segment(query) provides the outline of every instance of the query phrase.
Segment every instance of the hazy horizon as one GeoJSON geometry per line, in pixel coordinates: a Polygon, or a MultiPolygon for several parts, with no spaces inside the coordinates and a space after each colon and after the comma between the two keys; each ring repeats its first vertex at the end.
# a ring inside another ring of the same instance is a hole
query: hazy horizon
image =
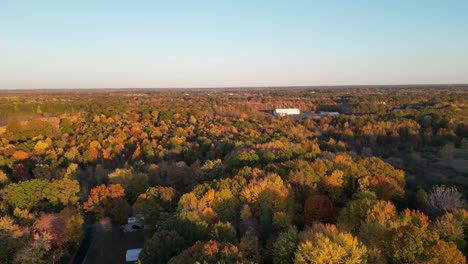
{"type": "Polygon", "coordinates": [[[110,87],[80,87],[58,88],[42,88],[38,87],[34,88],[0,88],[0,91],[27,91],[34,90],[38,91],[45,90],[118,90],[191,90],[212,90],[221,89],[228,90],[243,89],[247,90],[252,89],[277,89],[281,90],[290,88],[307,89],[322,89],[353,88],[407,88],[407,87],[428,88],[445,87],[443,88],[456,87],[468,87],[468,83],[429,83],[425,84],[419,83],[414,84],[369,84],[361,85],[357,84],[349,85],[298,85],[284,86],[280,85],[264,86],[224,86],[190,87],[110,87]]]}
{"type": "Polygon", "coordinates": [[[391,85],[435,84],[454,85],[468,84],[468,1],[394,1],[386,3],[367,1],[310,2],[306,1],[237,1],[233,3],[214,1],[181,2],[175,1],[164,3],[149,1],[82,1],[73,3],[60,1],[5,1],[0,4],[0,89],[69,89],[212,88],[314,86],[391,85]]]}

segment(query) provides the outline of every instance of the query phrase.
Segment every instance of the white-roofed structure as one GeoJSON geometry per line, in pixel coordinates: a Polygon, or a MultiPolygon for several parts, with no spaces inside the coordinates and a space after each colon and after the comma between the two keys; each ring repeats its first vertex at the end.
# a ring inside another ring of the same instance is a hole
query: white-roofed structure
{"type": "Polygon", "coordinates": [[[286,108],[284,109],[275,109],[273,112],[274,115],[277,116],[297,115],[301,114],[300,113],[300,110],[296,108],[286,108]]]}
{"type": "Polygon", "coordinates": [[[126,262],[136,262],[138,259],[139,255],[142,250],[142,248],[138,248],[136,249],[130,249],[126,251],[126,262]]]}

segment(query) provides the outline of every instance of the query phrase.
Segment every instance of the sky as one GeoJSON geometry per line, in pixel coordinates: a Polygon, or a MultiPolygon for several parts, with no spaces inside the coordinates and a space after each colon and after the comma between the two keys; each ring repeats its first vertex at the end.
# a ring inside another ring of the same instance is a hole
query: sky
{"type": "Polygon", "coordinates": [[[396,0],[349,1],[241,0],[232,1],[176,0],[161,1],[125,0],[56,0],[0,0],[0,89],[68,88],[157,88],[232,87],[397,84],[445,84],[468,83],[468,1],[396,0]]]}

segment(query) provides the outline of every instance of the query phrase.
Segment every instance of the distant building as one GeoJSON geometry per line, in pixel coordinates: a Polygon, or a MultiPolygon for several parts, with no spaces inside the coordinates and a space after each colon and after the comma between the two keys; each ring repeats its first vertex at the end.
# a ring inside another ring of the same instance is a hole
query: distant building
{"type": "Polygon", "coordinates": [[[320,119],[326,116],[333,116],[341,114],[338,112],[331,112],[319,111],[321,112],[316,112],[314,118],[316,119],[320,119]]]}
{"type": "Polygon", "coordinates": [[[393,109],[393,111],[398,112],[402,112],[406,110],[400,106],[395,106],[393,109]]]}
{"type": "Polygon", "coordinates": [[[126,262],[136,262],[138,260],[140,252],[142,251],[142,248],[138,248],[136,249],[130,249],[126,251],[126,262]]]}
{"type": "Polygon", "coordinates": [[[300,110],[296,108],[289,108],[287,109],[276,109],[273,111],[273,115],[278,116],[296,115],[300,115],[300,110]]]}

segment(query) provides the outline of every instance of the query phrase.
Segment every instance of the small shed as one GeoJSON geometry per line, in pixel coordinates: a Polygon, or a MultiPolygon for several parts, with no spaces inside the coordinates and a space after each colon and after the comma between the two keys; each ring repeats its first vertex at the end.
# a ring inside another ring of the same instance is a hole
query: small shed
{"type": "Polygon", "coordinates": [[[126,262],[134,262],[138,260],[139,255],[142,250],[142,248],[138,248],[136,249],[130,249],[126,251],[126,262]]]}

